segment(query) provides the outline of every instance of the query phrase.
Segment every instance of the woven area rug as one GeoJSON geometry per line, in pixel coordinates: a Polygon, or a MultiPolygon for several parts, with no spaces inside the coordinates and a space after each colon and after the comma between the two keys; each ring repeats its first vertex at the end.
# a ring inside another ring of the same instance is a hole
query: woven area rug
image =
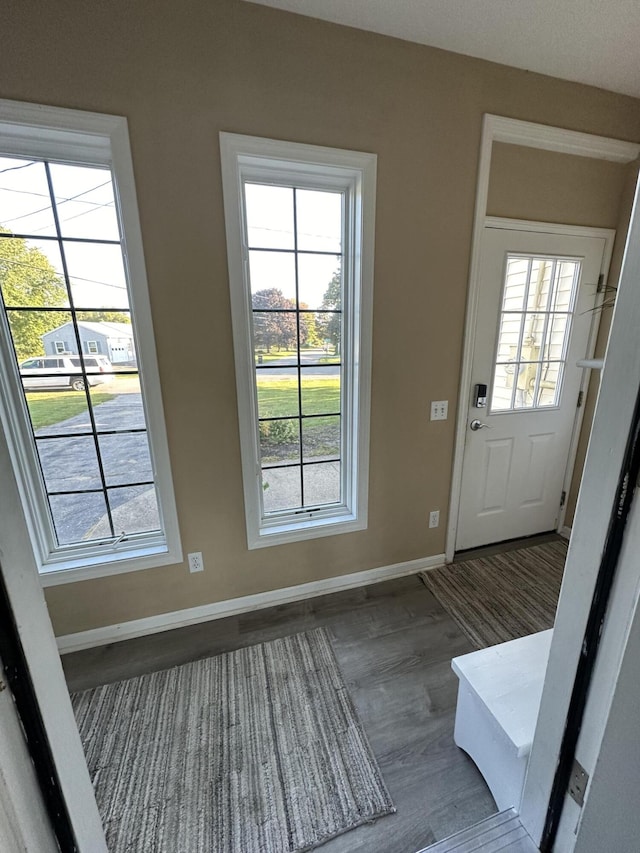
{"type": "Polygon", "coordinates": [[[421,577],[427,587],[456,621],[476,647],[483,648],[537,632],[553,627],[566,556],[567,542],[558,541],[510,551],[487,557],[451,564],[441,568],[421,573],[421,577]]]}
{"type": "Polygon", "coordinates": [[[292,853],[311,849],[341,833],[395,811],[343,681],[325,631],[319,629],[75,694],[71,696],[111,853],[292,853]]]}

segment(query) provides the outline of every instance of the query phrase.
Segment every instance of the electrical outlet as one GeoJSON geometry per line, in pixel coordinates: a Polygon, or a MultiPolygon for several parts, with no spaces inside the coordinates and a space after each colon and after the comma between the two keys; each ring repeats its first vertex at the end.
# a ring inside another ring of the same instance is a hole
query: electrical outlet
{"type": "Polygon", "coordinates": [[[188,554],[188,559],[189,569],[191,573],[202,572],[204,568],[202,553],[200,552],[194,552],[188,554]]]}
{"type": "Polygon", "coordinates": [[[446,420],[448,416],[448,401],[431,401],[431,421],[440,420],[446,420]]]}
{"type": "Polygon", "coordinates": [[[429,517],[429,528],[437,528],[439,525],[439,510],[435,510],[430,512],[429,517]]]}

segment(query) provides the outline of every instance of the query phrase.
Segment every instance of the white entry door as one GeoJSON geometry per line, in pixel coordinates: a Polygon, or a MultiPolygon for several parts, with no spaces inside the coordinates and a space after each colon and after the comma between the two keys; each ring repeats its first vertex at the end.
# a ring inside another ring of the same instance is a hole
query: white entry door
{"type": "Polygon", "coordinates": [[[459,550],[552,530],[557,526],[582,377],[576,362],[587,355],[599,279],[606,257],[606,237],[576,236],[486,226],[482,237],[477,318],[456,545],[459,550]],[[477,386],[487,385],[486,406],[477,406],[477,386]]]}

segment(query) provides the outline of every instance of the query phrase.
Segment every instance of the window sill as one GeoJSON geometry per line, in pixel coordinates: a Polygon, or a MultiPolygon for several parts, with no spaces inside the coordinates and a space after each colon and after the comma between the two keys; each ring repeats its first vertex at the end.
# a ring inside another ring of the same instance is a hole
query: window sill
{"type": "Polygon", "coordinates": [[[121,551],[108,555],[102,555],[45,563],[40,568],[40,578],[43,588],[60,585],[163,566],[181,563],[183,558],[180,550],[171,549],[165,544],[121,551]]]}
{"type": "Polygon", "coordinates": [[[367,529],[367,517],[358,517],[352,514],[331,517],[326,516],[312,520],[307,519],[278,525],[264,526],[255,531],[248,530],[248,548],[251,550],[259,548],[290,543],[363,530],[367,529]]]}

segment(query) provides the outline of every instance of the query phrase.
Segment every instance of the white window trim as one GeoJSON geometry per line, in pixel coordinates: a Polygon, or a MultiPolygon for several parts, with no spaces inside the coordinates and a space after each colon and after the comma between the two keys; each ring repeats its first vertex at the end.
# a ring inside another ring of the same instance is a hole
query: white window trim
{"type": "Polygon", "coordinates": [[[62,354],[66,351],[65,343],[64,341],[60,341],[56,340],[54,343],[56,354],[62,354]]]}
{"type": "Polygon", "coordinates": [[[133,170],[126,118],[55,107],[0,100],[0,154],[62,160],[81,164],[110,166],[112,173],[122,232],[123,256],[131,286],[129,294],[134,324],[134,338],[139,364],[148,434],[163,533],[154,538],[148,537],[136,548],[134,536],[128,542],[108,547],[91,544],[64,551],[54,551],[50,533],[49,510],[40,483],[34,452],[21,426],[25,408],[7,330],[0,337],[0,418],[9,442],[12,459],[42,585],[49,586],[182,562],[182,554],[166,433],[133,170]]]}
{"type": "Polygon", "coordinates": [[[371,154],[227,133],[220,133],[220,143],[238,402],[238,406],[248,547],[251,549],[366,529],[368,508],[369,437],[376,169],[377,157],[371,154]],[[259,181],[289,184],[297,174],[301,185],[346,190],[352,210],[345,218],[348,225],[344,250],[345,262],[352,264],[346,273],[352,279],[351,295],[345,294],[345,319],[351,318],[351,328],[345,326],[345,342],[352,365],[351,378],[343,374],[346,382],[343,437],[351,446],[351,463],[345,482],[344,504],[304,514],[285,513],[280,521],[263,519],[253,355],[251,337],[251,300],[245,277],[247,252],[244,223],[242,183],[247,178],[259,181]]]}
{"type": "Polygon", "coordinates": [[[96,340],[86,341],[87,349],[87,354],[99,354],[98,342],[96,340]]]}

